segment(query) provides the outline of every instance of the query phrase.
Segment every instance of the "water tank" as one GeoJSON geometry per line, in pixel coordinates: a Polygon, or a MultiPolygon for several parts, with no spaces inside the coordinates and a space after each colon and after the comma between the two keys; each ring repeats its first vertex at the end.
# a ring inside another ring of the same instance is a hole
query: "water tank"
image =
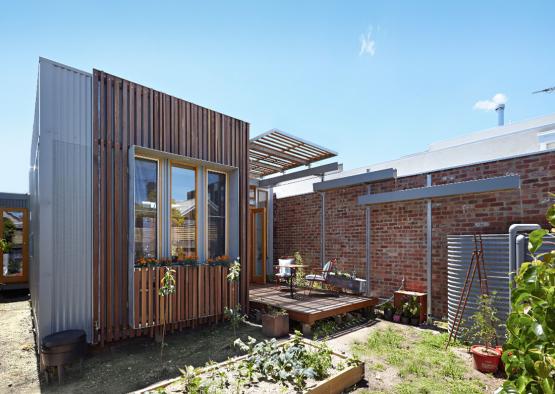
{"type": "MultiPolygon", "coordinates": [[[[484,261],[486,269],[489,291],[495,291],[495,305],[498,310],[498,317],[501,321],[501,324],[505,323],[509,310],[510,305],[509,282],[509,234],[488,234],[482,236],[484,261]]],[[[470,235],[449,235],[447,239],[448,243],[448,322],[451,329],[464,284],[467,272],[475,249],[474,236],[470,235]]],[[[470,318],[477,308],[480,287],[477,272],[476,273],[471,291],[468,299],[461,326],[470,327],[473,322],[470,318]]],[[[498,339],[500,343],[504,343],[505,333],[505,325],[499,325],[498,330],[498,339]]]]}

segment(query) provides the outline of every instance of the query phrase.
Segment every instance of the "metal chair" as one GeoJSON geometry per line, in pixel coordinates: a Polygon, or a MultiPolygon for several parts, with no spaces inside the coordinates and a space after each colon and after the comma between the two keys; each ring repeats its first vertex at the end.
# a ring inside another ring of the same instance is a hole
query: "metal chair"
{"type": "Polygon", "coordinates": [[[312,272],[316,271],[317,273],[313,273],[305,276],[305,279],[310,282],[309,293],[310,294],[313,288],[315,282],[319,282],[324,286],[327,282],[327,278],[329,274],[334,271],[335,266],[337,262],[337,259],[331,259],[326,263],[322,269],[313,269],[312,272]]]}

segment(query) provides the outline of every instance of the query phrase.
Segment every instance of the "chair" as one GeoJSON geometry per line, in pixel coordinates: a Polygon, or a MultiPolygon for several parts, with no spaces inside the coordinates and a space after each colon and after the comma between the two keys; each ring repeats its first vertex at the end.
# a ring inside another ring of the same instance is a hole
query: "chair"
{"type": "Polygon", "coordinates": [[[313,288],[315,282],[319,282],[323,285],[327,283],[328,274],[334,271],[335,264],[337,263],[337,259],[332,259],[327,262],[322,269],[317,269],[312,271],[319,271],[319,274],[310,274],[305,276],[305,279],[310,282],[309,295],[313,288]]]}
{"type": "Polygon", "coordinates": [[[274,266],[275,275],[276,281],[276,285],[279,286],[282,281],[286,282],[290,279],[291,275],[291,269],[283,266],[284,265],[291,265],[295,263],[295,257],[286,256],[278,259],[278,265],[274,266]]]}

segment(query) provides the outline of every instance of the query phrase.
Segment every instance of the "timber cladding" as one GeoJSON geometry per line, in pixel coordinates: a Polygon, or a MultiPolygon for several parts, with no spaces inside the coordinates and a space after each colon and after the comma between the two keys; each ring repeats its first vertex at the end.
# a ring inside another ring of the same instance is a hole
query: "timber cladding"
{"type": "MultiPolygon", "coordinates": [[[[239,168],[239,252],[242,259],[242,271],[239,293],[240,304],[248,309],[247,215],[248,211],[249,137],[249,124],[245,122],[103,72],[94,69],[93,74],[93,248],[93,319],[95,326],[94,342],[112,341],[146,333],[131,327],[128,318],[128,289],[132,284],[128,283],[128,242],[133,242],[133,237],[128,232],[128,211],[129,201],[128,178],[128,149],[134,145],[235,167],[239,168]]],[[[196,324],[202,316],[190,315],[191,320],[196,324]]],[[[202,306],[211,301],[200,298],[197,304],[202,306]]],[[[213,316],[213,322],[221,316],[213,316]]]]}

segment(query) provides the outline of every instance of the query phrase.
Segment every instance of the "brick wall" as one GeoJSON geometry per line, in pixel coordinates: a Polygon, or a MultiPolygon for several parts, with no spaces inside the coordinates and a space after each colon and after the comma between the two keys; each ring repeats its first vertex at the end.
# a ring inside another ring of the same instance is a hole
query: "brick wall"
{"type": "MultiPolygon", "coordinates": [[[[514,223],[538,223],[546,225],[544,215],[549,203],[548,193],[555,190],[555,153],[544,153],[517,158],[440,171],[432,173],[432,184],[437,185],[514,174],[521,176],[521,190],[506,191],[438,198],[432,200],[432,283],[433,315],[439,317],[445,316],[447,312],[447,253],[446,236],[450,234],[507,233],[510,225],[514,223]]],[[[400,286],[403,276],[406,281],[406,287],[413,290],[426,291],[426,200],[374,205],[371,209],[371,289],[374,296],[387,297],[400,286]]],[[[357,270],[357,275],[364,277],[366,257],[366,236],[365,207],[357,205],[357,197],[368,193],[366,185],[325,192],[325,218],[326,258],[338,257],[340,262],[340,269],[347,271],[357,270]]],[[[286,255],[298,250],[305,258],[306,262],[315,266],[320,266],[321,197],[318,192],[274,200],[274,256],[286,255]]],[[[371,184],[371,193],[377,193],[426,186],[426,175],[416,175],[371,184]]]]}

